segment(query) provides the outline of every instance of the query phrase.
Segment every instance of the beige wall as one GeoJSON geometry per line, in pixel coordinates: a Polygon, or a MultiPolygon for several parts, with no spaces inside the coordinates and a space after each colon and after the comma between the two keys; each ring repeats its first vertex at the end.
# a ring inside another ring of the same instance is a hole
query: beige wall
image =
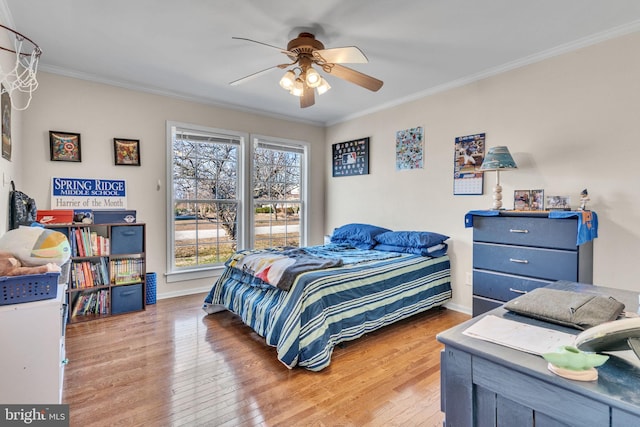
{"type": "Polygon", "coordinates": [[[332,143],[371,136],[370,174],[366,176],[331,178],[330,163],[326,163],[327,191],[325,232],[330,233],[333,228],[347,222],[368,222],[398,230],[430,230],[449,235],[454,289],[453,307],[467,309],[471,306],[471,287],[465,285],[465,273],[470,272],[472,264],[472,230],[464,228],[464,214],[470,210],[491,208],[495,172],[486,173],[483,196],[453,196],[453,146],[455,137],[486,132],[488,146],[507,145],[520,168],[501,174],[505,207],[512,210],[514,189],[544,189],[546,194],[571,195],[573,207],[577,207],[580,190],[588,188],[591,199],[590,206],[599,216],[599,237],[594,244],[594,283],[613,287],[640,290],[640,284],[634,267],[640,247],[640,208],[638,168],[640,108],[640,33],[635,33],[505,73],[371,115],[331,126],[327,131],[327,158],[330,154],[332,143]],[[395,171],[395,131],[417,126],[425,126],[425,168],[417,170],[395,171]]]}
{"type": "MultiPolygon", "coordinates": [[[[22,170],[21,164],[23,160],[23,147],[19,142],[21,139],[22,117],[22,111],[12,110],[11,115],[11,124],[10,129],[12,144],[10,161],[0,156],[0,212],[2,212],[0,223],[0,235],[3,231],[8,229],[8,209],[9,193],[11,188],[10,181],[14,181],[17,189],[23,189],[22,170]]],[[[15,55],[4,51],[0,51],[0,65],[4,73],[13,68],[15,64],[15,55]]],[[[13,39],[8,31],[2,30],[0,33],[0,46],[13,46],[13,39]]],[[[16,97],[17,105],[21,106],[25,105],[26,99],[20,97],[20,93],[17,91],[10,96],[16,97]]]]}
{"type": "MultiPolygon", "coordinates": [[[[634,269],[636,250],[640,249],[640,232],[635,223],[640,214],[635,161],[638,144],[635,125],[639,121],[640,77],[640,33],[615,39],[438,94],[323,129],[314,126],[108,86],[40,72],[40,85],[27,112],[13,112],[12,132],[14,143],[11,163],[0,158],[0,172],[33,197],[41,208],[48,208],[51,176],[125,178],[129,186],[129,207],[138,211],[138,219],[147,223],[148,271],[158,271],[158,294],[160,298],[211,287],[212,278],[167,284],[164,280],[166,243],[165,220],[165,121],[172,120],[310,142],[312,146],[311,159],[310,244],[316,244],[335,227],[348,222],[369,222],[395,229],[433,230],[449,235],[454,287],[453,309],[470,310],[472,289],[464,284],[465,273],[471,272],[471,229],[464,229],[463,216],[468,210],[490,208],[495,174],[487,174],[484,196],[453,196],[453,143],[456,136],[487,132],[487,146],[508,145],[520,169],[501,174],[505,206],[511,209],[514,189],[544,189],[547,194],[571,195],[575,206],[581,189],[588,188],[592,200],[589,206],[599,214],[600,234],[594,245],[594,282],[604,285],[639,290],[634,269]],[[366,176],[331,178],[330,164],[331,143],[371,136],[370,174],[366,176]],[[395,171],[395,131],[424,125],[426,138],[424,170],[395,171]],[[82,134],[82,160],[80,164],[49,161],[48,130],[74,131],[82,134]],[[112,137],[141,139],[142,167],[113,166],[112,137]]],[[[7,211],[8,186],[0,182],[0,209],[7,211]]]]}
{"type": "Polygon", "coordinates": [[[30,108],[24,112],[24,128],[20,144],[29,157],[22,162],[26,167],[22,180],[23,190],[36,199],[39,209],[49,209],[50,181],[52,177],[65,177],[126,179],[128,189],[128,208],[137,210],[138,221],[147,223],[147,271],[158,272],[158,298],[201,290],[209,290],[213,278],[172,283],[166,283],[163,273],[166,271],[166,226],[165,185],[166,121],[169,120],[282,138],[307,141],[311,144],[310,163],[310,243],[321,243],[324,230],[324,198],[325,130],[320,127],[277,119],[104,85],[42,72],[38,74],[40,84],[30,108]],[[50,162],[48,130],[76,132],[81,134],[82,163],[50,162]],[[115,166],[113,158],[113,137],[137,139],[141,141],[141,167],[115,166]]]}

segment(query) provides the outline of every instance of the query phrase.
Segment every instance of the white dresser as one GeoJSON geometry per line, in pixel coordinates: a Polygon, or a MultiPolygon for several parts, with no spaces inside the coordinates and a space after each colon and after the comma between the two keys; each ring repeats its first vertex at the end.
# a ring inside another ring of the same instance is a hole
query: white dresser
{"type": "Polygon", "coordinates": [[[65,358],[65,294],[66,284],[59,284],[56,298],[38,301],[0,306],[0,402],[4,404],[59,404],[62,400],[62,393],[65,358]]]}

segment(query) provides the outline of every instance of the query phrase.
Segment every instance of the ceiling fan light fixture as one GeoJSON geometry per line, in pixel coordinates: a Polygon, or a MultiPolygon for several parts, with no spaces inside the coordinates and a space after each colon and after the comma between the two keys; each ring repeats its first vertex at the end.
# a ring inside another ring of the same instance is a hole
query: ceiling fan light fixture
{"type": "Polygon", "coordinates": [[[305,75],[305,81],[308,87],[312,88],[316,88],[317,87],[321,84],[322,80],[322,78],[318,72],[314,69],[310,67],[306,70],[305,75]]]}
{"type": "Polygon", "coordinates": [[[286,90],[291,90],[293,87],[296,79],[295,74],[292,70],[288,70],[281,79],[279,83],[282,88],[286,90]]]}
{"type": "Polygon", "coordinates": [[[297,78],[294,83],[290,91],[291,94],[298,97],[302,96],[304,92],[303,81],[299,78],[297,78]]]}
{"type": "Polygon", "coordinates": [[[321,76],[320,83],[316,88],[318,95],[321,95],[328,91],[331,87],[327,81],[323,78],[321,76]]]}

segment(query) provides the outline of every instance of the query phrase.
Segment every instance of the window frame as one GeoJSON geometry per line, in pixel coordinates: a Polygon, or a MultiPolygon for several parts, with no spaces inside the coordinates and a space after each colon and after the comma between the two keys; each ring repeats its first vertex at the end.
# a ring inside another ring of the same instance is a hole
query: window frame
{"type": "Polygon", "coordinates": [[[228,130],[174,121],[166,121],[167,151],[166,184],[167,216],[166,279],[168,283],[185,280],[209,277],[213,276],[223,268],[223,264],[215,264],[203,266],[178,268],[175,265],[175,224],[173,212],[175,201],[173,175],[173,164],[174,160],[173,143],[176,130],[199,132],[217,135],[239,140],[237,165],[238,187],[237,191],[238,215],[238,226],[237,243],[238,247],[242,247],[247,238],[245,231],[247,222],[246,215],[246,196],[248,181],[246,177],[248,169],[247,146],[249,139],[249,134],[242,132],[228,130]]]}
{"type": "MultiPolygon", "coordinates": [[[[301,182],[300,183],[300,203],[302,215],[300,217],[300,246],[306,246],[308,239],[308,178],[310,145],[308,142],[282,138],[273,137],[256,134],[251,134],[251,145],[249,158],[250,158],[248,173],[249,181],[249,194],[253,194],[254,185],[253,181],[254,157],[255,147],[261,143],[276,147],[290,148],[302,151],[302,157],[300,167],[301,182]]],[[[255,234],[253,231],[253,226],[255,222],[255,213],[253,200],[247,202],[249,212],[247,216],[248,226],[250,227],[249,238],[250,247],[255,247],[255,234]]]]}
{"type": "Polygon", "coordinates": [[[174,156],[173,149],[174,129],[215,134],[239,140],[238,165],[238,222],[237,245],[238,249],[253,247],[255,239],[253,227],[255,218],[253,195],[254,146],[262,142],[276,147],[291,148],[302,151],[302,157],[300,167],[301,178],[300,199],[301,212],[300,221],[300,246],[306,246],[308,239],[308,201],[310,153],[310,146],[308,142],[216,128],[177,121],[166,121],[166,157],[167,161],[166,174],[167,239],[166,256],[166,282],[170,283],[187,280],[212,277],[220,274],[225,265],[211,265],[196,267],[175,268],[175,222],[173,216],[173,211],[175,200],[173,189],[173,166],[174,156]]]}

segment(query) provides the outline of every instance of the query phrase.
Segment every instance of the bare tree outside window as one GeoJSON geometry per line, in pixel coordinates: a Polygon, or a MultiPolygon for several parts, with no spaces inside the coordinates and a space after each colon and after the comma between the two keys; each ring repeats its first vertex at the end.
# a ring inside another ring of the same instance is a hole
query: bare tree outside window
{"type": "Polygon", "coordinates": [[[279,246],[300,246],[301,242],[300,233],[302,173],[302,159],[304,152],[300,148],[281,146],[266,142],[259,142],[254,150],[253,183],[254,209],[254,248],[261,248],[279,246]]]}
{"type": "Polygon", "coordinates": [[[200,135],[192,135],[182,133],[174,139],[173,174],[175,230],[174,249],[176,267],[189,267],[223,263],[237,248],[238,188],[238,142],[212,137],[207,138],[200,135]]]}
{"type": "Polygon", "coordinates": [[[252,162],[250,194],[243,195],[240,186],[241,178],[244,174],[240,158],[244,138],[199,130],[172,128],[172,150],[173,232],[172,268],[178,270],[220,265],[238,248],[262,248],[278,246],[300,246],[303,241],[301,229],[303,182],[305,148],[299,145],[268,141],[256,138],[250,153],[252,162]],[[243,241],[239,241],[241,219],[244,214],[253,220],[250,230],[243,230],[243,241]]]}

